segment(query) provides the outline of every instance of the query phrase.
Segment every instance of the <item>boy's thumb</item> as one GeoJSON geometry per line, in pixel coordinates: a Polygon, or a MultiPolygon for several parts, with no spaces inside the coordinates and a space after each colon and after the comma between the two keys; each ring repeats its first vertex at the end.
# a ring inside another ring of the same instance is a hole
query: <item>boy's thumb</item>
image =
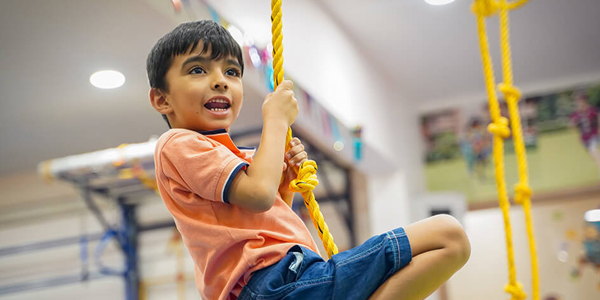
{"type": "Polygon", "coordinates": [[[292,90],[294,85],[293,86],[293,82],[289,80],[285,80],[280,84],[278,85],[277,90],[283,90],[287,89],[292,90]]]}

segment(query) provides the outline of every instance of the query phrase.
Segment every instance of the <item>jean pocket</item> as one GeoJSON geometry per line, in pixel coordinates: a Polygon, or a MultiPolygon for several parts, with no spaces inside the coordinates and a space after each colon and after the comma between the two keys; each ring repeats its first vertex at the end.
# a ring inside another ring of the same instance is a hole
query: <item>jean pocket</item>
{"type": "Polygon", "coordinates": [[[257,297],[256,299],[280,299],[292,291],[296,288],[296,282],[299,277],[299,271],[305,256],[301,253],[295,252],[291,252],[281,260],[277,265],[268,272],[265,277],[252,288],[255,292],[257,297]]]}
{"type": "Polygon", "coordinates": [[[296,279],[297,279],[299,271],[302,265],[304,258],[304,254],[301,252],[292,252],[290,253],[294,255],[294,259],[288,268],[292,273],[296,274],[296,279]]]}
{"type": "Polygon", "coordinates": [[[288,285],[293,284],[298,280],[299,276],[299,271],[302,265],[304,259],[304,255],[300,252],[290,252],[286,258],[286,264],[283,265],[288,267],[286,268],[281,268],[281,277],[278,281],[280,286],[284,286],[288,285]]]}

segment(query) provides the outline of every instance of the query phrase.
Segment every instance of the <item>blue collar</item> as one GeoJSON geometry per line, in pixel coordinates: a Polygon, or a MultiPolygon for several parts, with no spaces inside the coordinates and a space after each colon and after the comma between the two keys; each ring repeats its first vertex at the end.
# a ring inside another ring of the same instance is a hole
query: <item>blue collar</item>
{"type": "Polygon", "coordinates": [[[224,145],[228,148],[235,153],[245,152],[252,156],[257,148],[253,147],[237,147],[231,138],[227,130],[223,129],[215,129],[217,130],[205,131],[195,131],[224,145]]]}
{"type": "Polygon", "coordinates": [[[199,133],[206,136],[211,135],[221,134],[226,133],[228,136],[228,131],[227,133],[226,129],[215,129],[217,130],[205,131],[196,131],[199,133]]]}

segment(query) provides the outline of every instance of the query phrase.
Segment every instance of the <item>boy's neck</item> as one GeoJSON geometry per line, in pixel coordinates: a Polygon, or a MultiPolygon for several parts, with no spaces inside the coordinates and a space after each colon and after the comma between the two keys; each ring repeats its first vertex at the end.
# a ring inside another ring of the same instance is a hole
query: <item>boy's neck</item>
{"type": "Polygon", "coordinates": [[[207,132],[212,132],[224,130],[228,133],[229,133],[229,128],[225,128],[209,129],[194,129],[181,126],[172,126],[171,129],[184,129],[198,132],[202,133],[207,132]]]}

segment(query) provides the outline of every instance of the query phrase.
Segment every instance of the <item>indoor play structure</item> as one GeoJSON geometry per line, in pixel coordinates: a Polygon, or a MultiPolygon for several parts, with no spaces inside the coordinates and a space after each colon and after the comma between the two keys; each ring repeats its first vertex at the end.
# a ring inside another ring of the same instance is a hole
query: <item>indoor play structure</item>
{"type": "MultiPolygon", "coordinates": [[[[57,179],[71,183],[81,191],[82,198],[104,228],[105,232],[29,247],[18,247],[2,251],[0,255],[47,248],[79,242],[83,248],[89,240],[101,241],[100,245],[111,239],[117,240],[125,255],[125,267],[122,271],[101,267],[99,273],[88,273],[62,278],[58,281],[65,283],[75,282],[108,276],[122,276],[126,283],[127,299],[138,299],[142,294],[139,288],[144,286],[140,278],[137,253],[137,233],[175,226],[172,222],[141,226],[136,221],[136,199],[146,197],[156,189],[153,158],[156,139],[144,143],[123,145],[115,148],[45,161],[39,164],[39,173],[48,180],[57,179]],[[118,228],[108,222],[95,204],[92,195],[99,195],[118,203],[122,211],[122,223],[118,228]]],[[[499,203],[503,212],[506,238],[509,281],[505,289],[513,299],[525,299],[526,295],[516,275],[509,209],[509,195],[504,177],[504,139],[512,137],[517,154],[520,181],[515,188],[515,203],[522,205],[524,210],[531,255],[532,283],[532,299],[539,300],[539,289],[538,266],[531,214],[531,189],[529,185],[526,156],[518,105],[521,94],[514,85],[509,38],[509,12],[526,4],[529,0],[475,0],[472,7],[476,17],[486,87],[492,121],[488,128],[494,136],[493,152],[499,203]],[[486,28],[485,19],[499,15],[502,60],[503,82],[496,87],[486,28]],[[496,88],[502,92],[510,112],[510,120],[501,115],[496,88]]],[[[298,178],[289,185],[292,190],[301,193],[310,216],[329,257],[339,252],[312,191],[319,183],[316,176],[317,163],[311,160],[306,162],[297,170],[298,178]]],[[[273,73],[274,89],[284,78],[281,0],[272,0],[271,7],[273,55],[273,73]]],[[[327,197],[319,201],[344,200],[350,208],[344,218],[350,232],[353,232],[350,194],[327,197]]],[[[318,161],[331,160],[326,153],[320,153],[317,147],[311,147],[310,154],[318,161]]],[[[31,287],[27,283],[4,290],[5,292],[25,290],[31,287]]],[[[180,243],[174,238],[172,246],[175,255],[180,256],[180,243]]],[[[237,136],[260,134],[259,128],[237,136]]],[[[96,259],[101,266],[100,256],[102,251],[100,246],[96,259]]],[[[289,128],[286,146],[293,134],[289,128]]],[[[177,280],[186,280],[185,274],[180,274],[177,280]]],[[[351,246],[356,243],[352,239],[351,246]]]]}
{"type": "MultiPolygon", "coordinates": [[[[185,272],[182,266],[184,251],[173,220],[164,220],[140,225],[138,209],[149,201],[156,201],[154,170],[154,150],[157,140],[153,138],[146,142],[122,145],[118,147],[45,161],[40,163],[38,167],[39,174],[48,181],[58,180],[72,184],[80,193],[83,201],[101,225],[104,231],[36,243],[26,244],[0,249],[0,256],[7,256],[22,253],[41,251],[75,245],[80,247],[80,256],[81,270],[78,274],[68,275],[0,286],[0,295],[94,280],[112,276],[121,277],[124,281],[126,299],[145,299],[149,288],[167,284],[177,284],[178,299],[185,299],[185,283],[193,281],[193,274],[185,272]],[[173,236],[165,247],[166,254],[175,256],[176,276],[143,277],[140,273],[139,236],[145,233],[173,227],[173,236]],[[123,255],[122,268],[108,267],[101,260],[108,243],[115,241],[123,255]],[[119,222],[115,224],[103,214],[98,201],[107,201],[117,205],[121,216],[119,222]],[[88,256],[88,251],[94,254],[88,256]]],[[[320,192],[320,202],[335,205],[337,213],[348,233],[348,248],[356,245],[354,213],[349,187],[350,181],[349,170],[328,153],[321,151],[310,143],[308,139],[303,139],[304,144],[314,159],[328,168],[321,168],[322,188],[320,192]],[[335,187],[327,174],[343,174],[343,188],[335,187]]],[[[231,134],[233,140],[245,139],[254,140],[261,135],[261,127],[231,134]]]]}

